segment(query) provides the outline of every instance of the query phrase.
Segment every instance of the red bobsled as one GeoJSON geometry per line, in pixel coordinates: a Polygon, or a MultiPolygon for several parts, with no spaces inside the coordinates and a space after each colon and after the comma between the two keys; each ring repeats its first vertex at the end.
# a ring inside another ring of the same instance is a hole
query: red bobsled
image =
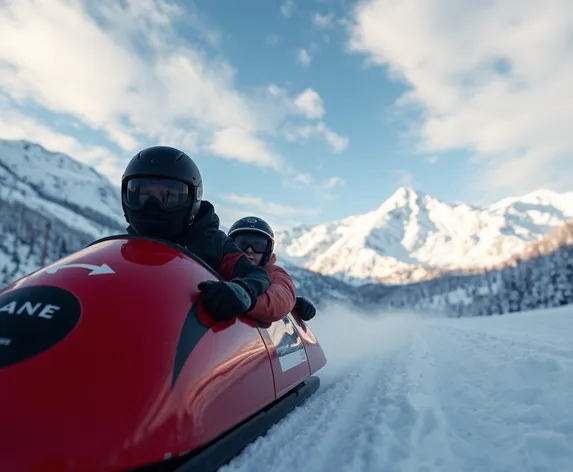
{"type": "Polygon", "coordinates": [[[219,278],[206,264],[180,247],[163,241],[126,234],[100,239],[88,247],[11,284],[0,292],[0,471],[16,472],[160,470],[201,471],[217,469],[316,391],[320,381],[313,374],[326,364],[325,356],[313,333],[295,313],[269,325],[262,325],[246,315],[228,323],[216,322],[203,310],[196,286],[199,282],[219,278]]]}

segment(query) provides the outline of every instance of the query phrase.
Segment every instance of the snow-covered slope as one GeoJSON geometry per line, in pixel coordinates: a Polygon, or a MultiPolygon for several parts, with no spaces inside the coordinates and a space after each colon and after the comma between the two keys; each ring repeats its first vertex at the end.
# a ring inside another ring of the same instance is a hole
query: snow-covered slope
{"type": "Polygon", "coordinates": [[[50,214],[86,232],[96,234],[117,230],[125,226],[120,204],[120,190],[92,168],[81,163],[63,154],[50,152],[38,145],[23,141],[8,141],[0,140],[0,176],[1,192],[0,196],[3,200],[18,201],[41,212],[50,214]]]}
{"type": "Polygon", "coordinates": [[[445,319],[401,314],[366,318],[343,312],[319,315],[309,323],[325,350],[328,363],[318,374],[323,382],[317,393],[226,466],[220,472],[354,471],[431,472],[569,472],[573,463],[573,351],[571,344],[573,306],[560,309],[475,319],[445,319]]]}
{"type": "Polygon", "coordinates": [[[121,210],[119,189],[91,168],[62,154],[50,152],[38,145],[23,141],[0,141],[0,236],[0,286],[40,267],[43,259],[47,263],[80,249],[99,237],[124,231],[125,225],[121,210]]]}
{"type": "Polygon", "coordinates": [[[487,266],[501,261],[522,250],[529,242],[537,240],[550,230],[561,225],[569,218],[573,218],[573,192],[560,194],[546,190],[539,191],[520,198],[505,199],[495,204],[483,207],[471,206],[465,203],[449,204],[411,188],[400,188],[374,211],[313,227],[301,226],[277,233],[278,246],[282,252],[303,267],[349,281],[362,283],[375,281],[390,283],[419,280],[435,276],[444,271],[473,266],[487,266]]]}

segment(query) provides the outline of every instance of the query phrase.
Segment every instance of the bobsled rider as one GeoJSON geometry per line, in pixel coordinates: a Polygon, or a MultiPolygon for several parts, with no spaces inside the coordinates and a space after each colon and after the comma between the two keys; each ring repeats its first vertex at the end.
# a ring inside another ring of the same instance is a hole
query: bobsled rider
{"type": "Polygon", "coordinates": [[[255,306],[249,311],[248,315],[261,321],[269,323],[280,320],[292,311],[296,311],[305,322],[311,319],[316,315],[316,309],[312,302],[303,297],[296,297],[294,282],[288,273],[282,268],[276,264],[276,256],[273,252],[275,243],[274,232],[268,223],[261,218],[254,216],[247,216],[236,221],[229,230],[228,234],[245,254],[253,264],[264,268],[270,276],[271,285],[265,293],[259,295],[255,306]]]}
{"type": "Polygon", "coordinates": [[[125,217],[129,225],[126,231],[133,234],[162,238],[187,248],[220,274],[224,281],[205,281],[198,285],[206,310],[217,320],[226,321],[247,313],[256,305],[258,298],[270,287],[270,277],[262,267],[252,264],[232,239],[219,229],[219,219],[211,203],[202,199],[203,187],[200,171],[192,159],[180,150],[165,146],[155,146],[140,151],[129,162],[122,178],[122,205],[125,217]]]}

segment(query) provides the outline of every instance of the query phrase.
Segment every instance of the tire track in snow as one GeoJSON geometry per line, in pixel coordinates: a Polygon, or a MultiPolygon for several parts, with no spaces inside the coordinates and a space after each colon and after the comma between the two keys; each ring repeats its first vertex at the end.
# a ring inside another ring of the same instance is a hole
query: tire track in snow
{"type": "Polygon", "coordinates": [[[455,454],[450,445],[452,433],[436,383],[437,382],[434,357],[429,345],[420,333],[416,332],[413,336],[413,340],[410,351],[410,356],[407,362],[409,380],[408,385],[408,392],[409,400],[414,406],[419,418],[410,438],[410,443],[413,449],[411,454],[397,470],[425,472],[434,471],[454,471],[463,470],[461,461],[455,454]]]}
{"type": "Polygon", "coordinates": [[[338,459],[340,452],[337,448],[346,446],[339,440],[361,416],[371,398],[370,393],[378,381],[382,371],[375,359],[371,359],[358,370],[345,376],[338,382],[323,391],[320,390],[304,404],[275,426],[264,436],[246,448],[242,455],[220,470],[226,472],[247,470],[258,471],[295,469],[304,470],[332,470],[340,465],[337,460],[333,465],[332,459],[338,459]]]}
{"type": "Polygon", "coordinates": [[[350,366],[339,350],[330,356],[333,373],[332,380],[305,403],[245,450],[221,472],[297,472],[301,471],[368,472],[542,472],[569,472],[573,463],[573,368],[566,348],[564,332],[571,327],[571,318],[563,320],[563,325],[545,331],[520,324],[521,318],[513,324],[503,320],[456,320],[420,319],[395,331],[396,319],[366,330],[377,356],[367,355],[374,350],[357,348],[364,356],[354,370],[342,371],[350,366]],[[383,330],[369,335],[377,326],[383,330]],[[554,329],[557,333],[555,339],[550,336],[554,329]]]}
{"type": "Polygon", "coordinates": [[[242,455],[220,470],[226,472],[238,471],[299,470],[352,472],[407,471],[460,470],[459,463],[448,446],[447,424],[439,403],[435,402],[433,359],[427,345],[417,333],[411,333],[409,344],[386,355],[365,359],[360,369],[346,375],[324,391],[320,391],[304,405],[269,431],[267,435],[246,448],[242,455]]]}
{"type": "MultiPolygon", "coordinates": [[[[320,459],[311,463],[312,470],[338,470],[346,472],[361,471],[377,471],[381,462],[387,463],[387,457],[394,461],[398,461],[408,455],[408,435],[416,422],[410,405],[403,401],[406,382],[406,373],[402,368],[401,358],[405,357],[406,352],[402,349],[384,357],[380,356],[371,360],[374,370],[371,383],[362,390],[362,397],[355,416],[345,430],[332,431],[329,438],[328,449],[328,460],[320,459]],[[393,437],[387,434],[387,421],[392,422],[395,427],[393,437]]],[[[343,416],[344,410],[337,413],[343,416]]]]}

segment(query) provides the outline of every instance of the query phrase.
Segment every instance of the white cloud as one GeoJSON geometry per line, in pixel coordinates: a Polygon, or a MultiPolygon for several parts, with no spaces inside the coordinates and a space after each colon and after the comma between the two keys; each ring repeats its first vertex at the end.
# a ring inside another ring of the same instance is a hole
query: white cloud
{"type": "Polygon", "coordinates": [[[346,184],[343,179],[335,176],[318,181],[316,181],[307,175],[307,179],[301,180],[297,179],[287,180],[283,180],[283,186],[290,189],[307,191],[311,189],[315,196],[321,199],[331,199],[334,195],[333,191],[338,188],[342,187],[346,184]]]}
{"type": "Polygon", "coordinates": [[[315,27],[319,29],[329,29],[333,27],[334,23],[334,13],[324,14],[319,13],[321,12],[315,12],[312,17],[312,22],[315,27]]]}
{"type": "Polygon", "coordinates": [[[335,195],[334,190],[344,186],[345,184],[343,179],[337,176],[333,177],[327,178],[317,182],[312,179],[310,181],[302,183],[295,180],[291,181],[285,181],[283,185],[287,188],[296,189],[298,190],[305,189],[306,192],[310,188],[317,197],[323,200],[327,200],[332,199],[335,195]]]}
{"type": "Polygon", "coordinates": [[[318,126],[327,141],[332,148],[336,152],[342,152],[348,147],[349,139],[336,133],[329,129],[321,122],[318,126]]]}
{"type": "Polygon", "coordinates": [[[309,183],[313,180],[309,175],[298,171],[286,160],[268,148],[265,143],[257,139],[240,127],[233,127],[214,132],[213,140],[208,149],[214,155],[224,158],[238,160],[242,162],[251,164],[256,163],[262,164],[279,172],[289,178],[294,179],[302,184],[309,183]]]}
{"type": "Polygon", "coordinates": [[[143,135],[154,139],[165,139],[173,129],[180,129],[179,120],[187,120],[190,128],[224,128],[238,124],[251,130],[256,128],[256,118],[249,110],[249,103],[233,89],[233,69],[224,61],[210,61],[199,52],[182,45],[166,54],[164,50],[169,46],[167,38],[162,37],[170,14],[175,14],[161,2],[130,2],[125,10],[115,7],[115,19],[121,26],[126,16],[132,16],[131,27],[146,26],[154,57],[147,60],[137,52],[135,45],[126,37],[106,32],[83,10],[78,2],[63,2],[52,0],[37,2],[23,0],[0,9],[0,58],[4,66],[0,80],[0,86],[17,97],[28,98],[53,111],[67,113],[77,117],[93,128],[105,131],[108,137],[125,149],[133,150],[140,146],[143,135]]]}
{"type": "MultiPolygon", "coordinates": [[[[275,99],[275,103],[280,104],[280,108],[291,113],[302,115],[309,120],[313,120],[324,117],[326,111],[321,97],[314,89],[306,89],[294,98],[290,97],[286,90],[275,85],[270,85],[266,92],[275,99]]],[[[342,152],[348,147],[349,139],[335,132],[328,128],[324,121],[319,121],[318,123],[310,125],[288,126],[284,128],[284,135],[288,142],[298,142],[302,140],[307,140],[314,136],[322,136],[335,152],[342,152]]]]}
{"type": "Polygon", "coordinates": [[[357,5],[350,30],[350,50],[367,54],[371,63],[388,67],[393,77],[403,80],[410,88],[398,104],[415,106],[422,113],[419,131],[421,149],[429,153],[459,149],[473,151],[476,156],[474,162],[482,167],[483,172],[479,181],[481,188],[521,193],[542,186],[551,186],[559,190],[571,188],[570,177],[573,166],[573,134],[570,127],[573,122],[573,49],[571,40],[573,29],[573,3],[569,0],[552,0],[545,2],[530,0],[502,0],[495,2],[482,2],[435,0],[414,1],[366,0],[357,5]]]}
{"type": "Polygon", "coordinates": [[[214,136],[213,141],[209,148],[212,153],[218,156],[236,159],[248,163],[263,163],[269,167],[276,168],[280,167],[282,160],[279,156],[274,154],[259,140],[255,138],[243,128],[237,127],[233,127],[214,132],[214,136]]]}
{"type": "Polygon", "coordinates": [[[294,104],[298,111],[310,119],[322,118],[325,113],[324,105],[320,96],[315,90],[309,88],[305,90],[294,100],[294,104]]]}
{"type": "Polygon", "coordinates": [[[250,208],[252,212],[258,211],[270,215],[284,217],[282,216],[303,215],[316,215],[320,213],[320,209],[305,209],[297,208],[276,203],[270,202],[259,197],[251,195],[224,194],[219,196],[224,200],[239,205],[250,208]]]}
{"type": "Polygon", "coordinates": [[[306,49],[302,48],[298,51],[297,56],[297,58],[299,62],[300,63],[304,66],[309,66],[312,61],[312,57],[309,52],[306,49]]]}
{"type": "Polygon", "coordinates": [[[324,199],[330,199],[334,198],[334,190],[338,188],[343,187],[345,184],[344,180],[339,177],[331,177],[318,184],[318,191],[324,199]]]}
{"type": "Polygon", "coordinates": [[[338,134],[327,127],[323,121],[321,121],[315,124],[301,126],[292,131],[285,131],[286,139],[292,142],[298,142],[302,140],[307,140],[314,136],[320,136],[324,138],[334,152],[343,152],[348,146],[349,142],[349,138],[338,134]]]}
{"type": "Polygon", "coordinates": [[[296,188],[300,188],[310,186],[314,181],[314,180],[310,175],[306,174],[301,174],[294,177],[293,181],[296,188]]]}
{"type": "Polygon", "coordinates": [[[236,220],[249,215],[254,215],[265,219],[275,231],[288,228],[296,222],[290,218],[300,216],[313,216],[320,213],[320,209],[316,208],[298,208],[276,203],[270,202],[257,196],[251,195],[224,194],[226,195],[219,195],[219,199],[231,205],[217,204],[215,209],[221,220],[223,226],[230,227],[236,220]]]}
{"type": "Polygon", "coordinates": [[[102,146],[95,146],[83,144],[75,138],[55,131],[41,124],[12,108],[4,100],[0,100],[0,107],[2,111],[2,119],[0,123],[0,139],[33,141],[41,145],[48,150],[54,152],[62,152],[75,157],[79,161],[91,166],[103,174],[111,177],[114,182],[119,182],[123,171],[123,167],[118,167],[114,157],[110,150],[102,146]]]}
{"type": "Polygon", "coordinates": [[[426,158],[426,162],[427,162],[432,165],[438,162],[438,157],[434,155],[426,158]]]}
{"type": "MultiPolygon", "coordinates": [[[[12,97],[11,109],[17,109],[16,104],[33,104],[76,121],[98,132],[122,149],[121,157],[97,150],[108,163],[100,162],[98,169],[107,169],[106,175],[118,184],[116,169],[122,168],[126,159],[143,146],[160,143],[178,146],[190,152],[209,148],[218,156],[271,168],[289,176],[300,174],[267,144],[266,137],[275,137],[287,116],[297,114],[292,103],[266,93],[261,96],[247,96],[239,92],[234,84],[236,71],[219,53],[211,59],[205,51],[176,35],[179,28],[184,27],[211,47],[218,47],[220,34],[206,25],[192,8],[172,5],[163,0],[128,0],[121,4],[112,0],[90,3],[90,14],[81,0],[21,0],[0,3],[0,92],[12,97]]],[[[92,154],[93,149],[61,139],[62,134],[55,131],[53,123],[30,119],[10,126],[25,129],[36,127],[46,132],[27,136],[51,148],[58,142],[61,150],[79,158],[92,154]]],[[[4,125],[4,135],[19,134],[4,125]]]]}
{"type": "Polygon", "coordinates": [[[285,18],[290,18],[293,12],[296,8],[296,3],[292,0],[285,0],[281,6],[280,9],[281,15],[285,18]]]}
{"type": "Polygon", "coordinates": [[[323,188],[326,190],[330,190],[344,185],[344,180],[339,177],[334,177],[327,179],[324,183],[323,188]]]}

